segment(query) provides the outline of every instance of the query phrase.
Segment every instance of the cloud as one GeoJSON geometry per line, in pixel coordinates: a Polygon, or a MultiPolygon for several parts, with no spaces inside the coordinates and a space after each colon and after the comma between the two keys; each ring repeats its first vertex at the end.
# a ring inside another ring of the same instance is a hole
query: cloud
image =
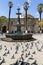
{"type": "Polygon", "coordinates": [[[30,3],[31,3],[31,0],[26,0],[30,3]]]}
{"type": "Polygon", "coordinates": [[[37,17],[39,17],[39,13],[37,11],[35,15],[37,17]]]}
{"type": "Polygon", "coordinates": [[[27,2],[29,3],[29,7],[31,4],[31,0],[27,0],[27,2]]]}
{"type": "MultiPolygon", "coordinates": [[[[25,12],[23,6],[20,6],[20,14],[21,12],[20,18],[23,18],[23,16],[25,12]]],[[[18,16],[19,15],[16,15],[16,19],[18,16]]]]}
{"type": "Polygon", "coordinates": [[[20,12],[22,13],[20,17],[23,18],[23,16],[25,12],[23,6],[19,7],[21,8],[20,12]]]}

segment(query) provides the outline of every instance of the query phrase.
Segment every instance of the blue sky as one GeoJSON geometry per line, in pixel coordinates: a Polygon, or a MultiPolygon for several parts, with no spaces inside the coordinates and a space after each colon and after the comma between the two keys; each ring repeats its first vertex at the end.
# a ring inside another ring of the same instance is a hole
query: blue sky
{"type": "MultiPolygon", "coordinates": [[[[9,10],[8,3],[10,1],[14,2],[13,3],[13,6],[11,12],[11,18],[12,18],[16,17],[17,9],[18,5],[21,9],[21,11],[20,11],[22,14],[22,16],[25,12],[23,8],[23,5],[25,1],[29,2],[29,6],[30,6],[28,10],[28,13],[32,15],[36,18],[37,17],[39,17],[39,15],[37,11],[37,6],[39,3],[43,3],[43,0],[0,0],[0,16],[4,16],[8,17],[9,10]]],[[[42,19],[43,17],[43,12],[42,14],[42,19]]]]}

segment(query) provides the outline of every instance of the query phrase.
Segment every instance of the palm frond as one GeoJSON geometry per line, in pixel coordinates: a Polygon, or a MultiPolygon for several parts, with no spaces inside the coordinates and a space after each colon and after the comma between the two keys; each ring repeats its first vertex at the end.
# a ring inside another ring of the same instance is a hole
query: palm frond
{"type": "Polygon", "coordinates": [[[13,3],[10,1],[9,0],[8,6],[11,7],[13,6],[13,3]]]}

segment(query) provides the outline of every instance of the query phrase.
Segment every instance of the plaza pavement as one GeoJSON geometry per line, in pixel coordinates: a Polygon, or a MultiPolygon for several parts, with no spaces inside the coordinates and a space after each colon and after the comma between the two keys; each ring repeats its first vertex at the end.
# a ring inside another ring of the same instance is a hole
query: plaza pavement
{"type": "Polygon", "coordinates": [[[40,34],[37,33],[35,34],[33,34],[33,38],[37,39],[38,40],[43,41],[43,33],[38,33],[40,34]]]}
{"type": "MultiPolygon", "coordinates": [[[[37,40],[29,42],[24,42],[26,41],[22,42],[6,42],[1,40],[1,38],[5,38],[5,35],[0,35],[0,65],[13,65],[17,62],[15,61],[18,61],[18,64],[21,65],[20,61],[23,61],[29,63],[29,65],[43,65],[43,34],[33,34],[33,36],[36,40],[37,38],[37,40]]],[[[16,65],[17,65],[17,64],[16,63],[16,65]]],[[[24,63],[24,65],[25,65],[25,64],[24,63]]]]}

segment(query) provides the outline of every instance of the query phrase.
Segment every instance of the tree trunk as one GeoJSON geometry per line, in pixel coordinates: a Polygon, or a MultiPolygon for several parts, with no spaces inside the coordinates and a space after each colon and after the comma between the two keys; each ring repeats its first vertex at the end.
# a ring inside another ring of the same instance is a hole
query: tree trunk
{"type": "Polygon", "coordinates": [[[8,31],[10,31],[10,18],[11,12],[11,8],[9,8],[9,15],[8,26],[8,31]]]}
{"type": "Polygon", "coordinates": [[[41,21],[41,12],[40,14],[40,23],[41,21]]]}
{"type": "Polygon", "coordinates": [[[27,29],[27,9],[26,11],[26,31],[27,29]]]}

